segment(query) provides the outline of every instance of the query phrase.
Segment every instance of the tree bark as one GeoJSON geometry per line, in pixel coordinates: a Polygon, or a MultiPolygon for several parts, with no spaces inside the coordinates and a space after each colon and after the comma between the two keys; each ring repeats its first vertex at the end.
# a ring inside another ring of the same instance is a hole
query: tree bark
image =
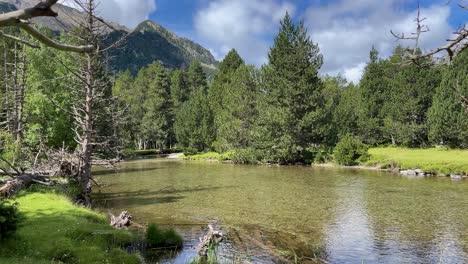
{"type": "Polygon", "coordinates": [[[47,183],[47,179],[43,177],[34,175],[22,175],[15,177],[13,180],[7,181],[5,185],[3,185],[0,189],[0,198],[10,198],[20,191],[21,190],[29,187],[34,183],[38,183],[46,185],[52,185],[47,183]]]}

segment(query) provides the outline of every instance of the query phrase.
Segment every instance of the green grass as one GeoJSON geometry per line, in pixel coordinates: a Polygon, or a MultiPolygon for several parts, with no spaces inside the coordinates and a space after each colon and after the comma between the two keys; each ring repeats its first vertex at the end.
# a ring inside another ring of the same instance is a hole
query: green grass
{"type": "Polygon", "coordinates": [[[181,248],[183,245],[183,238],[175,230],[171,228],[167,229],[161,229],[158,225],[154,224],[150,224],[147,229],[146,236],[147,243],[150,248],[181,248]]]}
{"type": "Polygon", "coordinates": [[[374,165],[378,164],[383,167],[387,167],[394,162],[402,169],[420,169],[426,172],[430,172],[440,174],[468,174],[468,150],[449,150],[441,148],[420,149],[398,148],[388,147],[390,148],[372,148],[368,151],[371,156],[370,160],[365,165],[374,165]]]}
{"type": "Polygon", "coordinates": [[[231,158],[231,153],[222,153],[222,154],[215,152],[207,152],[198,154],[195,155],[183,156],[184,159],[191,160],[220,160],[218,161],[230,160],[231,158]]]}
{"type": "Polygon", "coordinates": [[[73,205],[65,196],[49,193],[28,193],[16,199],[19,204],[19,209],[24,218],[15,236],[8,240],[0,241],[0,263],[76,263],[140,263],[138,256],[127,253],[123,248],[135,241],[136,237],[131,232],[111,228],[105,216],[93,211],[73,205]]]}

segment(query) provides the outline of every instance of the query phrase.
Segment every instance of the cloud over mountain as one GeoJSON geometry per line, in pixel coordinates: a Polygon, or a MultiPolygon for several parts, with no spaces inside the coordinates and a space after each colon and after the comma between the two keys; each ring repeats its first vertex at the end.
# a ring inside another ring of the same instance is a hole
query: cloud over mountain
{"type": "MultiPolygon", "coordinates": [[[[100,0],[98,7],[98,12],[100,16],[110,21],[116,22],[124,25],[130,28],[134,28],[136,26],[141,22],[148,19],[151,13],[156,12],[156,4],[155,0],[100,0]]],[[[73,0],[65,0],[61,3],[77,8],[74,0],[73,0]]]]}

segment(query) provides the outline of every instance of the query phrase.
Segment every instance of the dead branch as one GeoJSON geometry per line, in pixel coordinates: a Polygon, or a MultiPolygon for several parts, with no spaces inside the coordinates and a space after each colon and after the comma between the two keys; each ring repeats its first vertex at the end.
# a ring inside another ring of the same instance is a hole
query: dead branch
{"type": "MultiPolygon", "coordinates": [[[[57,17],[58,14],[54,11],[53,11],[51,7],[56,4],[59,0],[48,0],[44,2],[40,2],[33,7],[22,9],[15,11],[0,14],[0,27],[13,26],[17,26],[24,30],[30,35],[42,43],[46,45],[54,48],[60,50],[66,51],[83,53],[90,52],[94,50],[94,46],[91,45],[87,46],[77,46],[65,44],[60,43],[48,37],[40,32],[30,25],[29,20],[36,17],[57,17]]],[[[16,38],[9,38],[22,43],[25,44],[23,40],[19,40],[16,38]]],[[[33,45],[32,43],[29,44],[33,45]]]]}
{"type": "Polygon", "coordinates": [[[4,33],[0,31],[0,36],[7,38],[20,43],[28,46],[32,48],[40,48],[40,46],[35,43],[30,42],[26,40],[22,39],[18,37],[7,34],[4,33]]]}
{"type": "MultiPolygon", "coordinates": [[[[420,38],[422,34],[430,31],[429,27],[421,23],[427,19],[425,18],[421,18],[419,2],[418,4],[417,13],[417,17],[415,18],[416,26],[416,32],[411,33],[409,37],[403,33],[396,33],[391,30],[390,33],[398,40],[411,40],[415,42],[414,48],[406,55],[409,60],[413,63],[419,65],[419,61],[422,59],[431,57],[442,52],[446,52],[448,54],[445,56],[451,62],[455,56],[463,50],[468,47],[468,29],[466,24],[453,33],[457,37],[453,39],[447,39],[447,44],[426,52],[418,53],[420,46],[420,38]]],[[[464,10],[468,10],[466,6],[461,3],[457,5],[464,10]]]]}
{"type": "Polygon", "coordinates": [[[197,248],[198,255],[203,258],[206,258],[208,255],[208,253],[210,246],[219,244],[222,240],[224,236],[222,232],[218,231],[215,231],[212,225],[208,225],[209,230],[207,234],[202,238],[200,238],[200,240],[199,244],[197,248]]]}
{"type": "Polygon", "coordinates": [[[84,46],[85,45],[79,46],[64,44],[60,43],[48,37],[37,30],[32,26],[26,23],[20,23],[19,26],[30,35],[39,41],[47,46],[54,48],[58,50],[73,52],[82,53],[92,52],[94,50],[94,46],[90,45],[84,46]]]}
{"type": "Polygon", "coordinates": [[[52,6],[56,4],[59,0],[48,0],[44,2],[40,2],[36,5],[34,7],[22,9],[2,14],[0,14],[0,27],[15,25],[23,22],[35,17],[41,17],[45,16],[52,17],[57,17],[58,14],[51,9],[52,6]]]}

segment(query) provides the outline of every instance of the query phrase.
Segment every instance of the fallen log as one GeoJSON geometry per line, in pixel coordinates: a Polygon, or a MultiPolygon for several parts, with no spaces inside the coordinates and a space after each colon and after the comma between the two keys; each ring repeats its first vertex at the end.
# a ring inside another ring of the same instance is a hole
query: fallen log
{"type": "Polygon", "coordinates": [[[208,257],[208,253],[209,249],[211,246],[219,244],[222,240],[224,236],[222,232],[218,231],[215,231],[212,225],[208,225],[209,229],[208,233],[202,238],[200,238],[200,240],[199,244],[197,248],[198,254],[200,257],[204,258],[208,257]]]}
{"type": "Polygon", "coordinates": [[[24,188],[28,188],[30,186],[34,183],[45,185],[50,185],[54,184],[51,182],[46,178],[41,176],[33,175],[22,175],[14,177],[12,180],[5,181],[7,182],[0,188],[0,198],[10,198],[24,188]]]}
{"type": "Polygon", "coordinates": [[[132,216],[126,211],[122,211],[118,217],[117,217],[110,213],[111,221],[110,225],[115,228],[120,229],[129,227],[131,224],[132,216]]]}

